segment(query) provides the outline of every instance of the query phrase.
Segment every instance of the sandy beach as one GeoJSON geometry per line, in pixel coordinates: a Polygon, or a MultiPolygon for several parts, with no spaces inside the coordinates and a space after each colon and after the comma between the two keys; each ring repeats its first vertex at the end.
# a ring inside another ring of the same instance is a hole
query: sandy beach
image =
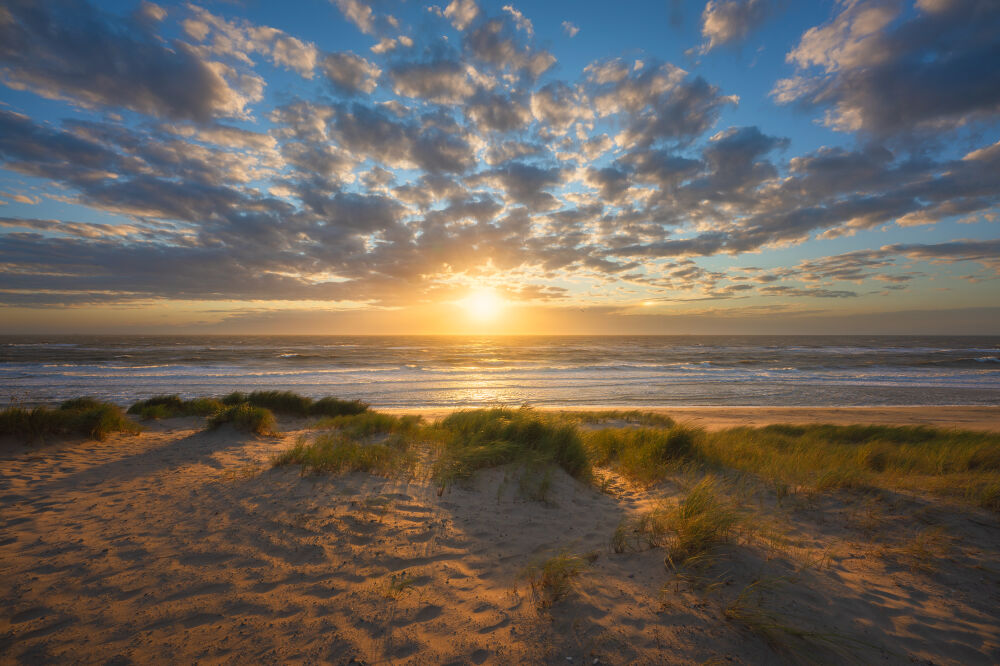
{"type": "MultiPolygon", "coordinates": [[[[225,427],[206,432],[196,417],[154,422],[140,435],[113,434],[103,442],[72,440],[31,447],[5,440],[0,451],[0,664],[77,663],[589,663],[869,663],[986,664],[1000,662],[1000,570],[1000,523],[996,514],[902,493],[809,496],[778,504],[773,497],[750,493],[742,501],[770,519],[727,551],[725,563],[703,587],[669,571],[661,549],[613,552],[608,543],[621,521],[661,502],[676,502],[684,490],[682,480],[641,488],[606,470],[600,490],[556,471],[546,502],[528,500],[519,493],[515,469],[485,469],[470,483],[439,488],[420,465],[411,478],[386,478],[362,474],[303,476],[297,467],[270,468],[269,459],[311,433],[301,421],[282,420],[280,437],[259,437],[225,427]],[[526,567],[554,553],[588,553],[588,562],[566,598],[541,609],[523,575],[526,567]],[[803,634],[749,630],[753,618],[787,618],[803,634]],[[923,546],[934,553],[933,565],[912,557],[913,534],[938,534],[923,546]]],[[[940,424],[950,427],[997,429],[998,408],[838,409],[669,409],[675,418],[711,428],[778,421],[940,424]]]]}

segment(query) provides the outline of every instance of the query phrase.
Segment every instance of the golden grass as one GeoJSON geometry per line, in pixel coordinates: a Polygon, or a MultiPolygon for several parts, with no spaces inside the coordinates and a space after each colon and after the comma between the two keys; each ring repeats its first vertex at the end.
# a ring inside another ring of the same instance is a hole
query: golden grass
{"type": "Polygon", "coordinates": [[[573,588],[576,580],[580,575],[597,557],[597,553],[577,554],[566,551],[562,551],[555,555],[530,565],[523,570],[520,577],[527,581],[536,605],[540,610],[549,608],[567,596],[573,588]]]}
{"type": "Polygon", "coordinates": [[[312,443],[307,443],[305,439],[300,439],[293,448],[272,458],[272,466],[280,466],[297,464],[302,466],[303,473],[309,472],[316,474],[360,471],[382,476],[392,476],[411,471],[416,461],[405,440],[397,438],[386,443],[367,443],[357,441],[337,432],[319,435],[312,443]]]}
{"type": "Polygon", "coordinates": [[[439,438],[443,444],[433,470],[434,477],[443,484],[471,476],[480,469],[512,463],[557,465],[576,478],[590,480],[591,467],[579,433],[575,426],[561,422],[558,418],[525,408],[515,409],[497,408],[454,412],[440,422],[437,428],[439,438]]]}

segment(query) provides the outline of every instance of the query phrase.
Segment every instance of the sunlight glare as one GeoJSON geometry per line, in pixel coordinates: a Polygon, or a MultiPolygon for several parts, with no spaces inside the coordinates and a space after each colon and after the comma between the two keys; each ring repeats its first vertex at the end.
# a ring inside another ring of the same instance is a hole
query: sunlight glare
{"type": "Polygon", "coordinates": [[[491,289],[479,289],[469,294],[466,298],[461,301],[469,316],[478,321],[484,322],[493,320],[498,317],[504,306],[503,300],[491,289]]]}

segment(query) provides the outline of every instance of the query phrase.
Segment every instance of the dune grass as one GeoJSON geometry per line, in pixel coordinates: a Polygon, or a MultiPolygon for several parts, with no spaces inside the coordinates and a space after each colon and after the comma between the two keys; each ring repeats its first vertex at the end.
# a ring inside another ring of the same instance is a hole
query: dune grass
{"type": "Polygon", "coordinates": [[[265,436],[271,436],[276,433],[274,414],[266,408],[252,405],[244,402],[228,406],[212,415],[208,421],[208,428],[213,429],[229,423],[239,430],[265,436]]]}
{"type": "Polygon", "coordinates": [[[223,403],[216,399],[203,397],[185,400],[176,395],[159,395],[137,402],[130,406],[127,413],[137,415],[144,420],[172,418],[186,416],[209,416],[223,409],[223,403]]]}
{"type": "Polygon", "coordinates": [[[126,417],[118,406],[84,397],[65,401],[56,408],[42,406],[33,408],[26,408],[15,406],[0,411],[0,435],[8,435],[29,441],[38,441],[48,437],[71,435],[79,435],[101,440],[105,439],[108,434],[115,432],[138,433],[142,428],[126,417]]]}
{"type": "Polygon", "coordinates": [[[575,426],[561,422],[556,418],[525,408],[515,409],[495,408],[454,412],[440,422],[438,428],[443,445],[433,471],[434,477],[443,484],[469,477],[480,469],[511,463],[538,464],[555,464],[574,477],[583,480],[590,480],[591,468],[583,443],[575,426]]]}
{"type": "Polygon", "coordinates": [[[529,565],[521,572],[520,577],[527,581],[536,605],[540,610],[548,608],[567,596],[572,589],[577,578],[597,557],[597,553],[589,553],[584,555],[576,554],[566,551],[562,551],[553,556],[529,565]]]}
{"type": "Polygon", "coordinates": [[[894,426],[774,425],[757,428],[746,427],[710,432],[679,425],[663,428],[604,428],[581,433],[588,459],[595,466],[609,468],[640,484],[650,486],[678,472],[699,470],[727,474],[734,472],[756,478],[773,491],[779,501],[797,492],[818,493],[866,489],[905,490],[929,493],[1000,512],[1000,433],[950,430],[920,426],[894,426]]]}
{"type": "Polygon", "coordinates": [[[368,443],[358,441],[340,432],[332,432],[320,436],[310,443],[301,438],[293,448],[272,458],[272,466],[301,465],[304,473],[322,474],[327,473],[344,473],[358,471],[383,476],[392,476],[412,470],[417,459],[404,438],[392,438],[383,443],[368,443]]]}
{"type": "Polygon", "coordinates": [[[875,488],[927,491],[989,508],[1000,493],[1000,433],[949,430],[926,427],[890,426],[773,425],[761,428],[736,428],[703,435],[696,440],[696,458],[707,466],[748,472],[774,484],[820,492],[848,489],[875,488]]]}
{"type": "MultiPolygon", "coordinates": [[[[813,664],[840,663],[865,663],[868,659],[859,659],[857,648],[869,648],[873,646],[836,632],[810,630],[798,624],[801,618],[793,618],[778,611],[764,600],[767,595],[778,595],[787,584],[794,582],[791,578],[775,576],[759,578],[743,588],[723,612],[725,618],[760,638],[775,651],[791,659],[794,663],[813,664]]],[[[871,658],[871,653],[866,653],[866,657],[871,658]]]]}
{"type": "Polygon", "coordinates": [[[950,552],[951,540],[942,527],[933,527],[921,530],[898,544],[882,546],[877,552],[882,559],[908,568],[911,572],[929,575],[936,573],[941,564],[950,552]]]}
{"type": "Polygon", "coordinates": [[[701,432],[684,426],[674,426],[667,429],[640,428],[595,430],[584,434],[585,449],[592,464],[611,467],[633,481],[649,485],[663,478],[669,471],[673,471],[686,461],[690,461],[694,453],[695,441],[701,432]]]}
{"type": "Polygon", "coordinates": [[[705,563],[717,547],[731,540],[742,517],[717,480],[711,477],[706,477],[690,489],[676,505],[663,504],[652,510],[638,515],[621,523],[613,535],[611,545],[613,551],[617,553],[657,548],[666,549],[665,562],[672,568],[705,563]]]}
{"type": "Polygon", "coordinates": [[[622,422],[632,425],[655,427],[670,427],[676,424],[674,419],[665,414],[635,410],[587,410],[585,411],[561,411],[557,412],[560,419],[576,424],[601,425],[617,422],[622,422]]]}
{"type": "Polygon", "coordinates": [[[359,414],[369,409],[367,404],[357,400],[351,401],[330,397],[321,398],[317,400],[288,391],[257,391],[246,393],[237,391],[224,396],[220,402],[229,406],[245,403],[270,410],[274,413],[298,417],[319,416],[333,417],[338,416],[359,414]]]}
{"type": "Polygon", "coordinates": [[[422,417],[418,415],[411,415],[397,416],[368,410],[357,414],[326,417],[317,422],[314,427],[318,429],[328,429],[337,430],[352,438],[369,438],[375,436],[391,434],[416,434],[423,423],[422,417]]]}

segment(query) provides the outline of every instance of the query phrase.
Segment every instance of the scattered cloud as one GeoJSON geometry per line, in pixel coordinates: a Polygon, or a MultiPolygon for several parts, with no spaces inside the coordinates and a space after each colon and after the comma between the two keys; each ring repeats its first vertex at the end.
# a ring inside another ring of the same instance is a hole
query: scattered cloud
{"type": "MultiPolygon", "coordinates": [[[[740,300],[861,301],[877,291],[908,289],[948,270],[982,281],[1000,278],[1000,241],[974,237],[1000,213],[1000,145],[973,135],[966,150],[919,150],[899,138],[969,127],[1000,113],[993,71],[997,14],[991,2],[923,0],[906,12],[896,2],[841,1],[830,20],[805,32],[787,57],[794,74],[774,87],[774,101],[821,109],[829,125],[860,139],[803,150],[773,127],[722,120],[739,110],[740,99],[700,74],[651,57],[599,58],[574,74],[534,38],[546,28],[509,4],[493,15],[471,0],[457,0],[420,16],[428,26],[407,26],[360,0],[334,0],[334,4],[365,37],[361,52],[329,50],[281,30],[193,6],[163,8],[148,2],[121,18],[79,2],[37,4],[13,0],[0,13],[0,66],[6,86],[66,102],[63,113],[28,115],[11,104],[0,107],[0,160],[9,179],[0,193],[11,215],[0,219],[0,262],[5,267],[0,303],[41,306],[148,299],[352,301],[386,308],[458,292],[469,283],[504,276],[511,299],[606,306],[642,298],[672,302],[740,300]],[[974,224],[950,241],[877,243],[879,248],[829,254],[834,238],[943,224],[950,219],[974,224]],[[737,259],[798,246],[794,259],[753,269],[737,259]],[[57,220],[50,199],[75,212],[57,220]],[[37,219],[13,204],[37,205],[37,219]]],[[[702,17],[705,50],[739,42],[774,10],[771,2],[708,2],[702,17]]],[[[572,38],[579,28],[565,20],[561,28],[572,38]]]]}
{"type": "Polygon", "coordinates": [[[734,44],[743,40],[769,17],[774,10],[772,0],[708,0],[701,15],[702,26],[701,31],[705,41],[700,51],[705,53],[722,46],[734,44]]]}
{"type": "Polygon", "coordinates": [[[779,102],[827,109],[825,124],[840,131],[861,131],[880,137],[936,132],[967,126],[995,117],[1000,110],[1000,68],[996,67],[998,36],[1000,29],[1000,5],[990,0],[953,0],[946,2],[919,2],[912,13],[904,13],[901,3],[894,1],[863,0],[839,3],[837,13],[828,23],[809,29],[786,58],[799,69],[796,75],[778,81],[771,94],[779,102]]]}

